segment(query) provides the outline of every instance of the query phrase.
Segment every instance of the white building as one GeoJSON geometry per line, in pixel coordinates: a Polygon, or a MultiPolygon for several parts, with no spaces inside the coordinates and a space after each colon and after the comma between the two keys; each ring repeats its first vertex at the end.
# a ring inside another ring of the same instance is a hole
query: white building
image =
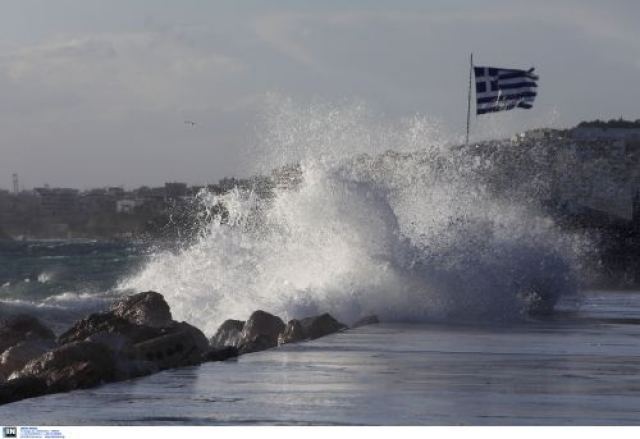
{"type": "Polygon", "coordinates": [[[134,212],[135,208],[140,205],[139,201],[132,199],[124,199],[116,201],[116,213],[125,213],[129,214],[134,212]]]}

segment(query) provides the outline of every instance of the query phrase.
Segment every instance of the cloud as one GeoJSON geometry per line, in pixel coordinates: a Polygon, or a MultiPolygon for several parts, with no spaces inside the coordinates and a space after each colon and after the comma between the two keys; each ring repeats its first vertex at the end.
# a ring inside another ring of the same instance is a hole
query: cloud
{"type": "MultiPolygon", "coordinates": [[[[323,2],[205,5],[198,2],[159,6],[149,0],[141,0],[136,8],[124,3],[111,6],[100,17],[73,9],[51,8],[36,31],[15,26],[13,38],[0,38],[0,130],[2,134],[0,176],[25,169],[51,183],[60,182],[111,181],[113,174],[132,174],[132,184],[172,177],[203,181],[210,177],[240,173],[237,165],[252,135],[265,93],[276,91],[303,104],[317,98],[338,103],[360,101],[389,118],[409,117],[417,112],[437,118],[453,131],[464,131],[469,51],[474,51],[479,61],[518,66],[533,63],[541,73],[541,92],[533,112],[512,112],[482,119],[482,126],[499,126],[501,135],[548,123],[545,115],[553,114],[564,127],[581,119],[635,113],[639,94],[631,86],[640,66],[640,33],[635,22],[640,3],[622,0],[614,3],[578,0],[539,3],[521,0],[399,2],[391,6],[362,0],[346,4],[323,2]],[[199,120],[198,128],[185,132],[184,119],[199,120]],[[84,159],[81,171],[72,163],[84,159]],[[158,164],[145,166],[151,155],[158,164]],[[122,157],[126,157],[129,168],[125,171],[122,157]]],[[[34,11],[24,9],[22,21],[28,20],[34,11]]]]}
{"type": "Polygon", "coordinates": [[[291,59],[307,67],[315,69],[321,69],[321,65],[314,55],[313,52],[302,43],[303,38],[308,30],[308,26],[312,26],[313,16],[307,14],[293,13],[278,13],[265,15],[256,18],[254,22],[254,29],[258,37],[277,51],[291,59]]]}
{"type": "Polygon", "coordinates": [[[232,152],[244,138],[242,130],[256,101],[255,92],[247,85],[247,64],[210,41],[205,35],[192,35],[189,30],[173,30],[73,35],[22,46],[5,47],[0,56],[0,130],[3,134],[0,146],[4,158],[0,163],[0,188],[3,176],[17,171],[30,187],[45,183],[74,186],[124,184],[133,186],[161,182],[168,178],[200,182],[215,181],[212,175],[232,175],[239,159],[232,152]],[[183,119],[193,119],[199,122],[197,129],[186,130],[183,119]]]}
{"type": "Polygon", "coordinates": [[[544,23],[562,29],[567,33],[577,31],[586,36],[601,40],[610,40],[640,48],[639,32],[635,18],[640,12],[640,4],[633,1],[624,1],[611,3],[583,0],[567,0],[559,2],[534,2],[519,0],[495,0],[490,2],[472,2],[464,7],[450,5],[445,7],[426,7],[409,10],[400,7],[394,10],[382,10],[354,9],[336,12],[327,16],[327,20],[334,24],[350,27],[368,25],[384,22],[394,22],[412,26],[421,24],[425,26],[434,25],[459,26],[462,35],[466,32],[464,26],[473,23],[479,23],[490,26],[513,23],[544,23]]]}
{"type": "Polygon", "coordinates": [[[56,111],[91,110],[113,115],[124,110],[143,110],[156,111],[179,108],[200,108],[214,106],[222,101],[218,93],[224,94],[223,82],[230,77],[242,73],[246,66],[237,59],[211,49],[188,44],[186,40],[171,33],[138,32],[132,33],[87,35],[25,47],[6,53],[0,57],[0,79],[6,87],[13,90],[14,100],[43,104],[33,110],[41,111],[54,103],[56,111]]]}

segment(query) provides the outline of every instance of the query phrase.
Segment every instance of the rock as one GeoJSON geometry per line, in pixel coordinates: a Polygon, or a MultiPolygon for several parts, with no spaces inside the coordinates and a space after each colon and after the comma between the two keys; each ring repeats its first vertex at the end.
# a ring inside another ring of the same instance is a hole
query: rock
{"type": "Polygon", "coordinates": [[[150,291],[143,292],[129,296],[117,302],[112,306],[111,311],[115,316],[123,318],[134,324],[158,328],[167,326],[171,324],[173,320],[169,306],[162,295],[156,292],[150,291]]]}
{"type": "Polygon", "coordinates": [[[162,335],[162,331],[159,329],[135,324],[124,318],[119,316],[115,316],[111,311],[104,313],[95,313],[84,319],[78,321],[68,330],[57,339],[60,344],[64,344],[78,341],[82,341],[93,335],[101,333],[113,333],[120,334],[126,337],[133,343],[141,342],[162,335]]]}
{"type": "Polygon", "coordinates": [[[0,385],[0,405],[42,395],[48,393],[48,388],[45,380],[34,376],[27,376],[14,379],[0,385]]]}
{"type": "Polygon", "coordinates": [[[5,350],[0,357],[0,376],[3,380],[14,372],[23,368],[31,360],[40,356],[55,346],[53,339],[43,339],[37,338],[35,339],[28,339],[17,344],[5,350]]]}
{"type": "Polygon", "coordinates": [[[209,350],[209,344],[208,340],[202,331],[195,327],[185,322],[180,322],[178,323],[174,322],[171,327],[168,328],[169,331],[178,332],[184,332],[188,334],[193,340],[199,350],[205,352],[209,350]]]}
{"type": "Polygon", "coordinates": [[[117,302],[110,311],[91,315],[77,322],[58,339],[61,344],[87,341],[100,344],[116,354],[117,368],[121,376],[137,376],[152,373],[159,370],[200,363],[204,354],[209,350],[209,342],[200,330],[184,322],[179,323],[171,320],[171,315],[168,306],[160,294],[153,292],[147,292],[134,295],[117,302]]]}
{"type": "Polygon", "coordinates": [[[239,354],[239,349],[233,346],[226,346],[221,348],[212,350],[206,353],[204,357],[204,361],[224,361],[228,359],[237,357],[239,354]]]}
{"type": "Polygon", "coordinates": [[[368,325],[376,324],[381,323],[376,315],[370,315],[362,318],[356,321],[351,327],[351,328],[355,328],[368,325]]]}
{"type": "Polygon", "coordinates": [[[208,341],[202,332],[196,328],[184,322],[174,324],[165,335],[158,337],[136,344],[132,348],[135,354],[135,359],[139,361],[144,361],[152,363],[160,370],[177,367],[199,364],[203,359],[209,347],[208,341]]]}
{"type": "Polygon", "coordinates": [[[310,317],[300,320],[300,323],[308,339],[315,339],[321,337],[346,329],[347,326],[339,322],[328,313],[325,313],[318,316],[310,317]]]}
{"type": "Polygon", "coordinates": [[[88,317],[77,322],[67,331],[59,337],[59,343],[63,344],[75,341],[81,341],[92,335],[99,333],[116,333],[124,335],[133,343],[137,343],[163,335],[161,328],[165,328],[175,323],[172,319],[169,307],[161,294],[150,291],[133,295],[116,302],[108,312],[92,314],[88,317]]]}
{"type": "Polygon", "coordinates": [[[11,375],[10,380],[32,376],[44,380],[50,393],[68,391],[76,389],[92,387],[105,382],[109,382],[120,378],[113,353],[110,349],[99,343],[84,341],[69,343],[50,351],[26,364],[22,370],[11,375]]]}
{"type": "Polygon", "coordinates": [[[54,340],[55,336],[53,332],[34,317],[26,315],[18,315],[0,321],[0,352],[4,352],[8,348],[28,339],[54,340]]]}
{"type": "Polygon", "coordinates": [[[103,331],[91,335],[86,338],[85,341],[99,343],[107,347],[116,353],[126,353],[130,351],[133,345],[130,339],[126,336],[117,332],[109,332],[103,331]]]}
{"type": "MultiPolygon", "coordinates": [[[[6,336],[1,342],[17,344],[0,357],[0,366],[6,365],[6,374],[11,373],[8,382],[0,386],[0,401],[11,401],[47,393],[61,392],[91,387],[104,383],[152,373],[163,369],[201,363],[204,359],[218,361],[239,355],[236,347],[210,351],[209,342],[200,330],[185,322],[172,321],[169,308],[161,295],[153,292],[145,292],[126,298],[118,302],[107,312],[93,314],[77,322],[57,340],[63,345],[55,348],[55,338],[52,332],[39,324],[37,320],[27,317],[1,322],[0,333],[6,336]],[[35,335],[25,339],[29,333],[35,335]]],[[[257,327],[261,328],[266,324],[258,320],[257,327]]]]}
{"type": "Polygon", "coordinates": [[[145,361],[154,365],[155,369],[162,370],[169,368],[196,364],[201,360],[202,352],[198,351],[190,337],[184,334],[178,333],[173,333],[159,337],[134,345],[133,349],[136,354],[137,361],[145,361]]]}
{"type": "Polygon", "coordinates": [[[279,338],[280,344],[319,338],[326,335],[340,331],[348,327],[334,319],[329,313],[324,314],[299,320],[291,320],[279,338]]]}
{"type": "Polygon", "coordinates": [[[242,332],[245,322],[243,321],[229,319],[222,323],[214,335],[210,340],[210,344],[212,348],[217,349],[229,346],[237,347],[239,344],[242,336],[242,332]]]}
{"type": "Polygon", "coordinates": [[[239,349],[241,353],[255,352],[277,346],[279,334],[285,330],[285,323],[278,317],[263,311],[259,310],[253,313],[244,325],[239,344],[239,349]]]}
{"type": "Polygon", "coordinates": [[[293,319],[288,322],[282,334],[280,334],[278,341],[279,344],[283,344],[302,341],[308,338],[299,320],[293,319]]]}
{"type": "MultiPolygon", "coordinates": [[[[172,320],[169,307],[161,294],[150,291],[133,295],[116,302],[109,312],[95,313],[84,319],[78,321],[68,330],[60,336],[58,340],[60,344],[85,340],[100,333],[100,342],[106,344],[115,350],[119,350],[124,347],[125,340],[118,340],[117,335],[124,336],[131,344],[135,344],[166,335],[175,331],[178,325],[183,325],[172,320]],[[108,336],[108,334],[116,334],[116,336],[108,336]],[[121,343],[124,346],[116,346],[121,343]]],[[[188,325],[200,334],[199,330],[188,325]]]]}
{"type": "Polygon", "coordinates": [[[278,340],[263,334],[261,334],[246,342],[242,343],[239,349],[239,354],[244,354],[266,350],[274,347],[278,346],[278,340]]]}

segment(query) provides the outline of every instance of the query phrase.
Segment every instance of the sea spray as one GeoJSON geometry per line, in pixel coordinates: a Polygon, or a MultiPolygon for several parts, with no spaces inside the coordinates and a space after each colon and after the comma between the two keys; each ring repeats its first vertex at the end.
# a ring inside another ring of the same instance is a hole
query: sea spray
{"type": "Polygon", "coordinates": [[[328,106],[297,107],[285,100],[280,113],[272,107],[263,139],[263,158],[268,167],[288,164],[297,173],[291,184],[277,183],[269,195],[240,187],[221,195],[202,192],[198,197],[204,212],[200,238],[178,252],[157,252],[142,270],[122,283],[123,289],[156,290],[164,294],[176,318],[190,321],[210,334],[227,318],[245,319],[253,310],[263,309],[289,319],[326,311],[349,323],[366,314],[376,314],[386,321],[499,321],[519,319],[538,302],[553,303],[560,295],[576,293],[577,264],[584,244],[579,238],[560,232],[552,221],[539,214],[532,193],[536,191],[523,169],[522,180],[505,186],[498,167],[488,158],[433,138],[433,124],[419,117],[393,125],[374,120],[362,106],[339,108],[328,106]]]}

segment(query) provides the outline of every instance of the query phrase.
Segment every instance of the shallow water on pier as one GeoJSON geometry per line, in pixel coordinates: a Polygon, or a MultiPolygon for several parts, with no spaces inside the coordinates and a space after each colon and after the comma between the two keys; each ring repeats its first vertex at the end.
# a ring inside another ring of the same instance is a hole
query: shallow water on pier
{"type": "Polygon", "coordinates": [[[307,343],[287,345],[273,350],[243,356],[237,360],[166,371],[153,376],[91,389],[27,400],[0,407],[0,417],[5,424],[83,425],[100,424],[158,425],[165,424],[389,424],[490,425],[640,424],[640,327],[634,319],[640,316],[640,292],[603,292],[587,294],[579,311],[561,314],[550,320],[529,322],[512,326],[470,326],[383,324],[359,328],[307,343]]]}

